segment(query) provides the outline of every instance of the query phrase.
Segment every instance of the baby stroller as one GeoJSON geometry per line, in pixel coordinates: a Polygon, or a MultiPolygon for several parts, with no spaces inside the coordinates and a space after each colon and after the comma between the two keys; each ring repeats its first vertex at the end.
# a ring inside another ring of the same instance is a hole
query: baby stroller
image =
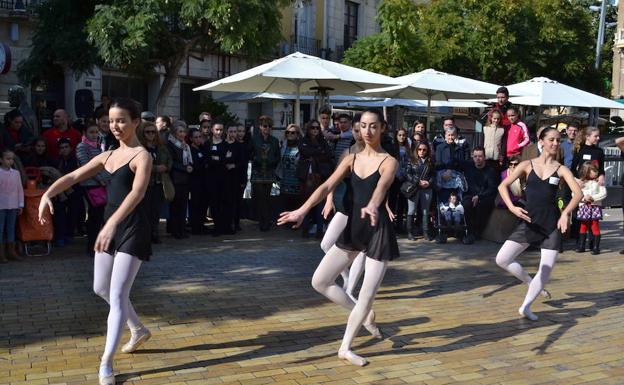
{"type": "Polygon", "coordinates": [[[436,197],[435,202],[436,208],[435,212],[434,225],[437,233],[436,238],[436,243],[446,243],[449,236],[454,237],[463,241],[468,233],[468,229],[465,219],[462,203],[463,193],[467,191],[467,183],[464,175],[460,172],[453,170],[440,170],[436,176],[436,197]]]}
{"type": "Polygon", "coordinates": [[[41,174],[39,169],[30,167],[25,170],[28,177],[26,187],[24,190],[24,209],[17,222],[17,235],[23,247],[24,255],[31,256],[40,256],[49,255],[51,250],[51,242],[53,238],[53,233],[52,216],[48,210],[45,214],[46,223],[42,225],[38,219],[38,209],[41,198],[45,191],[37,188],[37,182],[41,180],[41,174]],[[37,242],[43,242],[43,250],[38,252],[33,250],[37,242]]]}

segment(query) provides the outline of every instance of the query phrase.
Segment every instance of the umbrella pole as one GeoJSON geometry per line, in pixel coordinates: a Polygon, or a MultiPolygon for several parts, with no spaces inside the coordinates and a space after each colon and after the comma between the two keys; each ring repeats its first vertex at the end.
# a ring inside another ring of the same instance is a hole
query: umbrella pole
{"type": "Polygon", "coordinates": [[[427,130],[426,128],[427,135],[431,135],[431,95],[432,94],[428,93],[427,108],[427,126],[426,124],[427,130]]]}
{"type": "Polygon", "coordinates": [[[296,98],[294,112],[293,110],[294,116],[294,123],[299,126],[300,126],[300,95],[301,91],[300,89],[301,85],[301,81],[299,80],[295,80],[296,92],[296,98]]]}

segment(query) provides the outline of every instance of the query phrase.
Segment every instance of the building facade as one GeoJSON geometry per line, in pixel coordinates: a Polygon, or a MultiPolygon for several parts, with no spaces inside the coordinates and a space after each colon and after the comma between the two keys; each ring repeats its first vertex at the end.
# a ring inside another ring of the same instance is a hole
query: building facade
{"type": "MultiPolygon", "coordinates": [[[[339,62],[345,51],[359,38],[378,32],[379,28],[375,18],[380,0],[296,0],[289,6],[282,9],[282,22],[280,28],[284,39],[276,49],[276,56],[283,56],[297,51],[339,62]]],[[[157,95],[164,78],[162,71],[158,71],[150,78],[136,78],[111,68],[95,68],[93,73],[79,76],[70,71],[59,72],[57,77],[33,88],[26,87],[29,102],[38,115],[43,126],[50,125],[49,117],[55,108],[65,108],[74,119],[83,115],[85,96],[92,95],[94,106],[100,105],[101,95],[131,97],[141,102],[145,109],[154,110],[157,95]]],[[[196,123],[197,111],[203,100],[208,97],[219,99],[224,93],[193,92],[193,88],[247,69],[261,63],[250,63],[236,55],[208,55],[200,58],[196,53],[188,57],[167,100],[165,114],[177,119],[186,118],[190,124],[196,123]]],[[[7,96],[9,87],[20,83],[16,71],[18,63],[29,55],[30,49],[30,34],[36,18],[25,9],[38,1],[19,0],[0,1],[0,40],[10,51],[10,69],[0,76],[0,113],[4,113],[10,109],[7,96]]],[[[273,115],[277,126],[285,125],[292,120],[292,106],[283,101],[227,102],[229,110],[241,120],[254,119],[261,114],[273,115]]],[[[309,106],[303,108],[306,118],[310,116],[309,106]]]]}

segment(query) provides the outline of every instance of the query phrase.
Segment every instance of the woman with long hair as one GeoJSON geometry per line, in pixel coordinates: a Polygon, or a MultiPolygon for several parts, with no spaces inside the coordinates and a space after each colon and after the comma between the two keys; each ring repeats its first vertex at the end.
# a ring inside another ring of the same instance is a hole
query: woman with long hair
{"type": "Polygon", "coordinates": [[[423,235],[428,241],[433,240],[433,235],[429,233],[429,211],[432,200],[432,181],[434,169],[431,159],[429,146],[427,142],[419,142],[415,146],[407,165],[405,165],[404,174],[409,182],[415,186],[415,190],[410,193],[406,191],[408,208],[407,215],[407,235],[410,240],[414,239],[413,225],[415,217],[419,211],[422,215],[422,229],[423,235]]]}
{"type": "Polygon", "coordinates": [[[555,160],[560,147],[560,134],[555,128],[547,127],[539,134],[539,142],[542,146],[542,151],[539,157],[520,163],[506,179],[499,185],[498,190],[509,211],[522,220],[500,249],[496,257],[496,263],[527,285],[528,289],[523,302],[518,311],[520,315],[534,321],[539,318],[529,308],[540,293],[544,296],[550,297],[549,293],[544,289],[552,271],[557,257],[562,235],[566,230],[571,212],[576,209],[582,197],[582,193],[571,172],[555,160]],[[537,274],[532,278],[515,259],[531,244],[537,244],[541,249],[540,265],[537,274]],[[522,176],[526,177],[526,202],[525,209],[514,204],[508,190],[511,185],[522,176]],[[557,205],[557,196],[561,178],[573,192],[573,198],[561,212],[557,205]]]}
{"type": "Polygon", "coordinates": [[[406,180],[405,171],[410,159],[410,147],[407,129],[403,128],[399,128],[395,133],[394,138],[394,153],[398,155],[399,166],[396,173],[395,178],[390,188],[389,195],[389,205],[395,216],[396,231],[402,233],[404,229],[403,222],[407,209],[407,200],[400,190],[401,184],[406,180]]]}
{"type": "Polygon", "coordinates": [[[579,132],[575,140],[573,151],[572,172],[577,178],[579,175],[579,168],[583,163],[588,161],[598,167],[599,173],[598,181],[601,186],[604,186],[604,176],[605,178],[604,161],[605,155],[603,149],[598,146],[600,139],[600,132],[597,127],[589,126],[579,132]]]}
{"type": "Polygon", "coordinates": [[[396,172],[399,163],[381,147],[382,123],[381,113],[375,111],[367,111],[362,114],[360,122],[360,130],[365,142],[365,149],[357,154],[351,154],[345,157],[333,173],[308,199],[298,210],[281,213],[278,224],[294,222],[296,227],[300,225],[309,211],[326,197],[347,175],[351,175],[351,184],[353,193],[352,206],[349,211],[347,226],[336,243],[324,257],[316,270],[312,279],[312,286],[319,292],[338,305],[350,310],[349,318],[338,356],[354,365],[363,366],[369,362],[351,351],[352,343],[362,325],[373,334],[381,334],[375,323],[375,313],[371,310],[374,299],[385,273],[388,261],[397,258],[399,254],[398,246],[390,218],[383,206],[387,198],[387,194],[396,172]],[[347,295],[344,289],[335,284],[336,278],[347,267],[360,252],[364,252],[366,259],[365,274],[357,302],[347,295]]]}
{"type": "Polygon", "coordinates": [[[39,222],[45,223],[44,212],[49,209],[53,213],[52,198],[73,185],[94,176],[103,171],[110,175],[110,180],[104,218],[105,223],[98,235],[95,243],[94,274],[94,291],[110,304],[107,329],[106,343],[99,370],[99,385],[114,385],[113,357],[120,339],[124,323],[127,323],[131,331],[131,339],[121,350],[127,353],[133,352],[152,335],[140,321],[129,299],[129,293],[142,262],[149,260],[152,253],[150,239],[149,220],[144,200],[151,172],[152,162],[149,154],[141,145],[136,135],[136,129],[140,122],[139,110],[136,102],[128,99],[117,99],[112,102],[109,112],[111,130],[120,143],[120,147],[113,151],[107,151],[95,157],[85,165],[59,179],[43,194],[39,207],[39,222]]]}

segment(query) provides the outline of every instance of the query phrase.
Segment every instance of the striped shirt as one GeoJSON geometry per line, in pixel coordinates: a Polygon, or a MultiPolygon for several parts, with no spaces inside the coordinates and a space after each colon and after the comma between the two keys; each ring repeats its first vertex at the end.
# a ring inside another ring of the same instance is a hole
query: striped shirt
{"type": "Polygon", "coordinates": [[[334,153],[334,157],[337,161],[341,156],[345,151],[345,150],[349,149],[353,141],[353,134],[351,129],[339,133],[341,137],[335,142],[334,153]]]}

